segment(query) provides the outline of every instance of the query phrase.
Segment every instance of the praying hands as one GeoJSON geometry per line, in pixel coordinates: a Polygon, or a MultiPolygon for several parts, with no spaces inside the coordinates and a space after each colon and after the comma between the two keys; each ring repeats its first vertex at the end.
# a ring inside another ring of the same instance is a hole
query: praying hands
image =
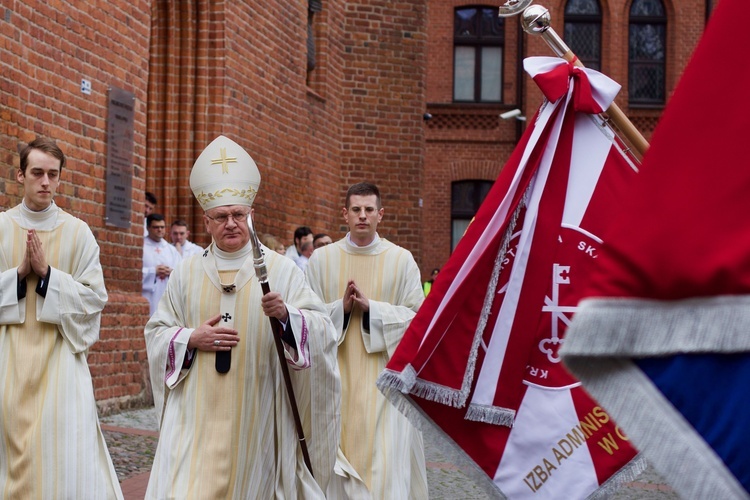
{"type": "Polygon", "coordinates": [[[345,314],[350,314],[354,305],[357,303],[364,313],[369,311],[369,300],[361,291],[353,280],[350,280],[344,293],[343,300],[343,305],[345,314]]]}
{"type": "Polygon", "coordinates": [[[28,274],[32,271],[41,278],[46,277],[48,270],[48,266],[41,241],[35,230],[29,229],[27,233],[26,249],[21,263],[18,268],[18,275],[20,279],[25,279],[28,274]]]}

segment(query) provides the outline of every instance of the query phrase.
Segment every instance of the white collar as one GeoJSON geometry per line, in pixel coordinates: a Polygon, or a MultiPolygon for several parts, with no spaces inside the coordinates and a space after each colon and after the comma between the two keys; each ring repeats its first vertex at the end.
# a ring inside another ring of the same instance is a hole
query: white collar
{"type": "Polygon", "coordinates": [[[25,229],[32,229],[46,231],[55,229],[58,225],[58,217],[60,210],[53,200],[48,207],[40,211],[32,211],[23,201],[19,206],[18,217],[16,221],[19,225],[25,229]]]}
{"type": "Polygon", "coordinates": [[[346,240],[349,245],[355,248],[364,250],[374,248],[379,244],[380,240],[378,233],[376,233],[372,242],[367,245],[362,246],[355,244],[351,238],[351,233],[346,233],[346,240]]]}
{"type": "Polygon", "coordinates": [[[247,258],[252,252],[252,245],[250,241],[242,248],[234,252],[226,252],[220,249],[214,242],[213,251],[216,263],[217,269],[221,271],[228,270],[236,270],[240,269],[247,258]]]}

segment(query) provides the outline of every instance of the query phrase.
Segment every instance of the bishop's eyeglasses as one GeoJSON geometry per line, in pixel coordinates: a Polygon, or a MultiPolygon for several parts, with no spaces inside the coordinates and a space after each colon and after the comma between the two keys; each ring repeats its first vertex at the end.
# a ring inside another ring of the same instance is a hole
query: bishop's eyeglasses
{"type": "Polygon", "coordinates": [[[240,211],[226,214],[221,214],[214,217],[211,216],[206,213],[206,217],[221,225],[225,224],[231,216],[235,223],[245,222],[250,214],[246,212],[238,212],[240,211]]]}

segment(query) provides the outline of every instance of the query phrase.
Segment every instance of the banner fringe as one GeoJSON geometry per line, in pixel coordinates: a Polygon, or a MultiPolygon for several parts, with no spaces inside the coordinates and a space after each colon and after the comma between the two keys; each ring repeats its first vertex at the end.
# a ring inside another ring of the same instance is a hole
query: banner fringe
{"type": "Polygon", "coordinates": [[[747,334],[747,325],[750,321],[750,295],[718,295],[709,297],[696,297],[670,301],[640,298],[587,298],[581,301],[565,345],[560,352],[565,362],[576,362],[579,357],[586,363],[586,358],[599,356],[634,357],[664,356],[685,353],[713,352],[731,354],[750,350],[750,338],[747,334]],[[658,332],[658,335],[646,335],[642,332],[658,332]]]}
{"type": "Polygon", "coordinates": [[[508,251],[521,212],[526,206],[531,187],[528,187],[518,205],[511,216],[493,266],[492,274],[487,289],[480,316],[474,336],[460,393],[461,399],[455,407],[460,408],[464,407],[468,398],[474,377],[478,352],[491,310],[496,291],[500,273],[503,268],[502,264],[508,251]]]}
{"type": "Polygon", "coordinates": [[[423,439],[429,439],[447,461],[457,466],[461,472],[467,476],[489,499],[506,500],[507,498],[486,473],[454,442],[414,403],[408,395],[389,387],[381,387],[379,377],[378,386],[386,398],[419,430],[423,433],[423,439]]]}
{"type": "Polygon", "coordinates": [[[516,413],[515,410],[492,406],[474,404],[470,404],[464,419],[475,421],[508,427],[512,427],[514,422],[516,413]]]}
{"type": "Polygon", "coordinates": [[[376,385],[382,392],[387,388],[397,390],[403,393],[408,393],[411,387],[410,385],[405,382],[401,372],[385,369],[378,377],[376,381],[376,385]]]}
{"type": "Polygon", "coordinates": [[[403,394],[412,394],[420,398],[456,408],[462,408],[465,404],[466,399],[459,390],[438,384],[424,381],[416,379],[416,373],[410,364],[401,372],[386,369],[379,375],[375,385],[383,392],[387,389],[393,389],[398,391],[403,394]]]}
{"type": "Polygon", "coordinates": [[[639,476],[647,469],[648,463],[642,454],[638,454],[627,464],[614,474],[595,491],[587,497],[587,500],[603,500],[609,498],[626,483],[634,481],[639,476]]]}

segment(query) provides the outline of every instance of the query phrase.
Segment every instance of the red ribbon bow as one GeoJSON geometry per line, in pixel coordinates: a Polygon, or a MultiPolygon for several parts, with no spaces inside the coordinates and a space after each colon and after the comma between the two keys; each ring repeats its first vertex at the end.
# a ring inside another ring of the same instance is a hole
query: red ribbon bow
{"type": "Polygon", "coordinates": [[[561,64],[546,73],[540,73],[532,78],[542,91],[545,96],[550,102],[554,102],[564,96],[569,90],[571,77],[574,81],[573,100],[574,109],[577,111],[592,114],[597,114],[604,111],[593,98],[592,88],[587,75],[582,69],[569,62],[566,64],[561,64]]]}

